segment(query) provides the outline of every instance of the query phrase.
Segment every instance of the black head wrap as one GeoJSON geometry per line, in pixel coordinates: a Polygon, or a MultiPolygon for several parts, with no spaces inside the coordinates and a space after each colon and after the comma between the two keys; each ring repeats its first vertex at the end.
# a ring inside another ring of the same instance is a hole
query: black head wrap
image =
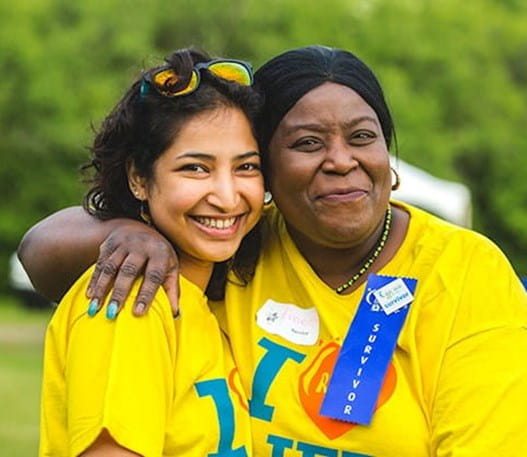
{"type": "Polygon", "coordinates": [[[393,122],[380,85],[372,71],[358,58],[350,52],[344,50],[315,45],[290,50],[272,59],[263,65],[255,74],[255,84],[264,96],[264,106],[257,124],[259,140],[262,151],[266,151],[270,141],[278,125],[282,119],[298,100],[308,92],[326,82],[333,82],[349,87],[359,94],[372,108],[378,116],[386,143],[390,147],[394,133],[393,122]]]}

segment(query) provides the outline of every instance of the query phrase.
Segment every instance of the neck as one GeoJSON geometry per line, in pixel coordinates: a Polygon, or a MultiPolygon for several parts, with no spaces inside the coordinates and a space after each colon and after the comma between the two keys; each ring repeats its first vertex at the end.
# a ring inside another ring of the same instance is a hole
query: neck
{"type": "Polygon", "coordinates": [[[318,276],[331,288],[336,289],[351,278],[360,268],[375,244],[377,237],[374,237],[373,242],[362,243],[356,246],[341,248],[328,247],[319,245],[292,235],[296,245],[299,250],[318,276]]]}
{"type": "MultiPolygon", "coordinates": [[[[349,281],[354,275],[358,273],[377,246],[385,226],[383,218],[379,223],[374,231],[365,238],[350,246],[344,247],[333,247],[323,246],[305,237],[288,226],[288,230],[297,247],[303,256],[323,282],[333,289],[338,288],[349,281]]],[[[402,243],[406,232],[408,221],[408,215],[403,211],[397,208],[392,209],[392,227],[384,248],[369,269],[367,273],[363,275],[350,287],[340,293],[349,293],[365,281],[369,273],[375,272],[387,264],[402,243]]]]}
{"type": "Polygon", "coordinates": [[[178,252],[179,258],[179,271],[185,278],[196,285],[203,291],[205,291],[211,278],[214,266],[214,262],[205,261],[193,258],[181,252],[178,252]]]}

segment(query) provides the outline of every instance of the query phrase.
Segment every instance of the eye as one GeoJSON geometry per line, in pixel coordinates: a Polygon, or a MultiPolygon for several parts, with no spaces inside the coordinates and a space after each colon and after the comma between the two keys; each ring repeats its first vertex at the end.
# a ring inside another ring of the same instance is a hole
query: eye
{"type": "Polygon", "coordinates": [[[242,172],[245,173],[253,175],[255,174],[259,174],[261,170],[261,166],[259,162],[245,162],[238,167],[237,170],[242,172]]]}
{"type": "Polygon", "coordinates": [[[307,137],[299,139],[292,144],[291,148],[303,152],[315,152],[323,147],[323,143],[320,139],[313,137],[307,137]]]}
{"type": "Polygon", "coordinates": [[[375,132],[368,130],[361,130],[354,132],[351,136],[350,140],[350,144],[359,146],[371,144],[373,142],[377,139],[377,135],[375,132]]]}
{"type": "Polygon", "coordinates": [[[184,171],[196,173],[206,173],[209,171],[207,167],[202,164],[192,163],[188,164],[186,164],[182,166],[177,170],[180,171],[184,171]]]}

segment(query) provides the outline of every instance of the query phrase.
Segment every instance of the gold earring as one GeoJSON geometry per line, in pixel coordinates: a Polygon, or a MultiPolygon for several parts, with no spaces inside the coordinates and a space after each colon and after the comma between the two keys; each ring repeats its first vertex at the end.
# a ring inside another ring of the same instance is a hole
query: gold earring
{"type": "Polygon", "coordinates": [[[147,225],[151,225],[152,221],[150,214],[148,212],[147,207],[147,203],[145,203],[145,200],[141,200],[140,207],[140,211],[139,215],[142,221],[146,223],[147,225]]]}
{"type": "Polygon", "coordinates": [[[392,185],[391,187],[392,191],[393,191],[397,190],[400,186],[401,180],[400,182],[400,177],[398,173],[395,168],[391,167],[390,166],[391,171],[394,175],[395,177],[395,181],[392,185]]]}

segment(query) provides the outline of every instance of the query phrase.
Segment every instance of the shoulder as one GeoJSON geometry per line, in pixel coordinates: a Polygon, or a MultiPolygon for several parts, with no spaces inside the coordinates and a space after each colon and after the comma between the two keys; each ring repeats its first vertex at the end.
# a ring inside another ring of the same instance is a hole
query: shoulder
{"type": "Polygon", "coordinates": [[[394,268],[402,265],[405,274],[418,280],[418,292],[419,300],[416,299],[414,317],[416,325],[426,325],[426,335],[434,333],[432,329],[436,328],[436,334],[449,334],[450,343],[461,341],[469,335],[477,335],[490,329],[501,328],[516,328],[527,326],[527,295],[513,267],[501,249],[489,238],[472,230],[452,224],[416,208],[405,205],[404,208],[410,213],[410,224],[407,238],[402,248],[403,258],[394,268]]]}
{"type": "Polygon", "coordinates": [[[468,254],[477,256],[477,257],[490,255],[503,258],[504,254],[497,244],[484,235],[468,228],[456,225],[410,205],[397,202],[393,203],[409,213],[410,219],[408,233],[405,243],[413,244],[421,249],[430,250],[442,255],[451,254],[467,259],[468,254]]]}
{"type": "Polygon", "coordinates": [[[417,276],[424,280],[435,278],[447,288],[454,289],[460,291],[467,288],[469,284],[475,284],[481,281],[481,287],[485,288],[485,283],[489,281],[501,283],[495,287],[503,287],[510,283],[515,290],[520,283],[519,278],[509,260],[497,244],[487,237],[470,229],[449,223],[421,210],[408,205],[400,206],[410,214],[409,228],[404,242],[400,249],[402,261],[417,276]]]}
{"type": "Polygon", "coordinates": [[[51,320],[49,327],[51,328],[60,327],[70,327],[79,319],[86,315],[88,310],[89,300],[86,296],[86,291],[91,277],[95,268],[94,264],[82,274],[68,290],[64,296],[59,302],[51,320]]]}
{"type": "MultiPolygon", "coordinates": [[[[95,266],[90,266],[71,287],[59,303],[50,323],[50,327],[61,327],[64,329],[70,329],[80,322],[85,320],[102,323],[107,320],[104,315],[107,303],[103,304],[96,316],[98,319],[88,317],[87,312],[90,300],[86,296],[86,291],[91,277],[94,271],[95,266]]],[[[132,312],[133,305],[143,278],[138,278],[135,282],[128,297],[127,297],[119,314],[115,322],[116,326],[123,327],[142,321],[150,321],[155,320],[167,322],[172,322],[173,318],[169,300],[163,288],[159,288],[155,295],[148,312],[143,316],[139,318],[135,317],[132,312]]]]}

